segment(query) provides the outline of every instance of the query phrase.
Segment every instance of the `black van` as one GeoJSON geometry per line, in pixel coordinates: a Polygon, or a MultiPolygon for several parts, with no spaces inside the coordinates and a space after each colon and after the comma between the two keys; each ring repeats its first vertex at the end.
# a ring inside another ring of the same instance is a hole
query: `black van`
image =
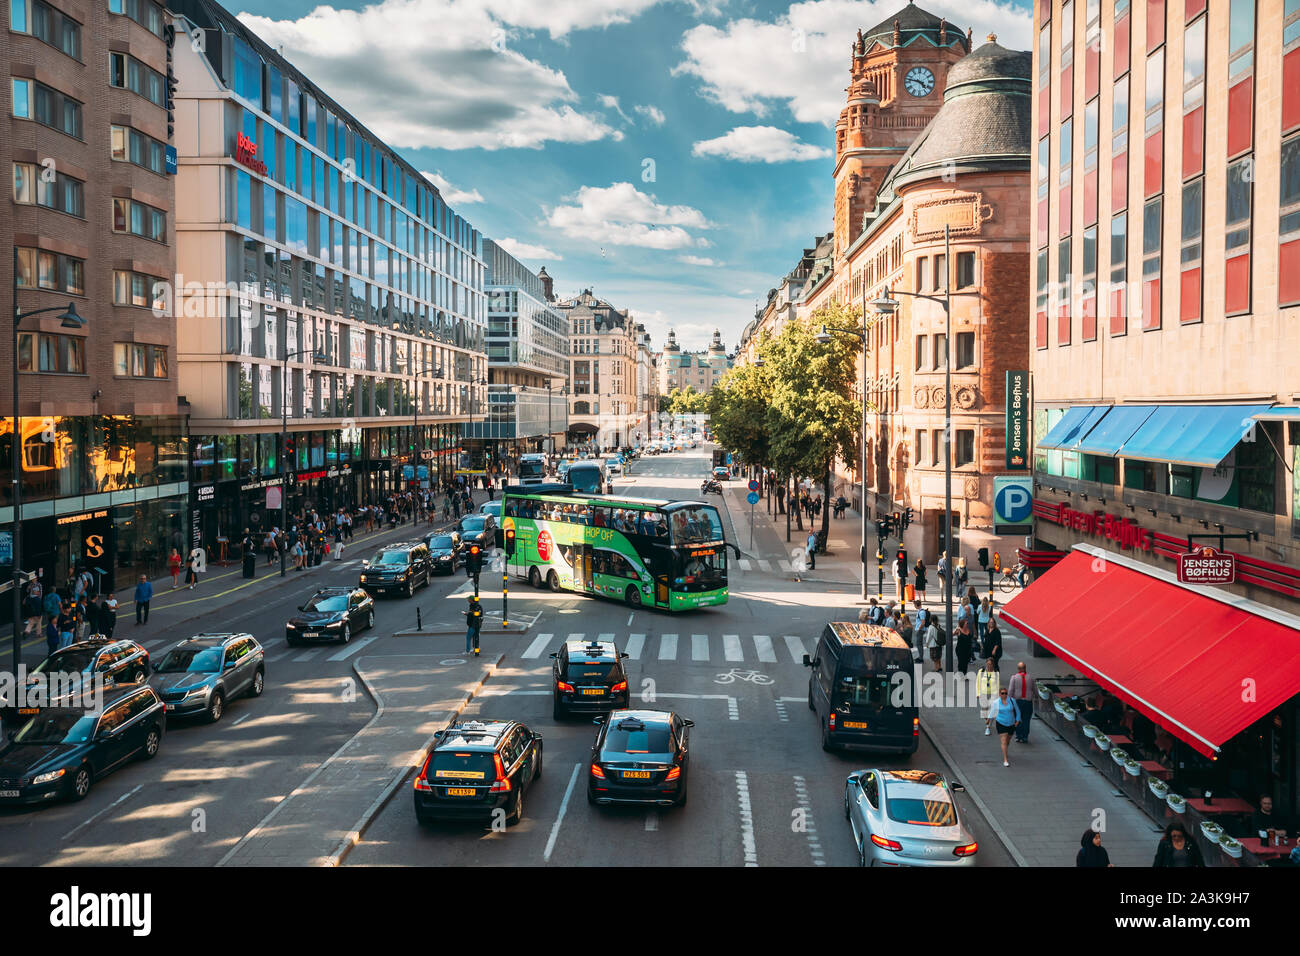
{"type": "Polygon", "coordinates": [[[911,649],[896,632],[886,627],[852,622],[835,622],[825,625],[814,656],[804,655],[804,665],[812,668],[808,693],[808,707],[817,713],[824,750],[855,749],[910,754],[918,749],[919,723],[911,649]],[[903,674],[907,680],[890,684],[896,674],[903,674]],[[907,706],[895,706],[901,696],[907,706]]]}

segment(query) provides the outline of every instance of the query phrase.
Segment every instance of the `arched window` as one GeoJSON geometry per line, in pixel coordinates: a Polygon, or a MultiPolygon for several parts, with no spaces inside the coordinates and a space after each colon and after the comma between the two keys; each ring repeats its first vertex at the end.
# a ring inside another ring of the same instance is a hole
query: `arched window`
{"type": "Polygon", "coordinates": [[[590,406],[588,402],[584,401],[578,401],[574,403],[573,413],[576,415],[585,415],[590,414],[590,406]]]}

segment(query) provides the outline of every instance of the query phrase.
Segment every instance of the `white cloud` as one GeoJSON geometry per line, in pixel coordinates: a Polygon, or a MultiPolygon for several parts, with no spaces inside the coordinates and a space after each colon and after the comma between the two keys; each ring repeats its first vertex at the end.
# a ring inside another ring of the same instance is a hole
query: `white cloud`
{"type": "Polygon", "coordinates": [[[539,3],[535,0],[464,0],[468,3],[485,8],[498,18],[520,28],[548,31],[552,38],[561,37],[575,30],[607,27],[611,25],[629,22],[646,10],[665,0],[549,0],[545,3],[539,3]]]}
{"type": "Polygon", "coordinates": [[[830,149],[802,142],[788,131],[770,126],[742,126],[734,128],[722,136],[693,143],[692,154],[698,156],[712,156],[746,162],[758,162],[775,163],[791,161],[805,161],[830,157],[830,149]]]}
{"type": "Polygon", "coordinates": [[[691,255],[678,256],[678,261],[688,265],[708,267],[721,266],[720,262],[714,259],[707,257],[702,257],[691,255]]]}
{"type": "Polygon", "coordinates": [[[643,116],[652,124],[658,126],[662,126],[666,120],[665,114],[658,108],[652,105],[635,105],[634,111],[643,116]]]}
{"type": "MultiPolygon", "coordinates": [[[[534,28],[544,11],[521,0],[381,0],[356,11],[321,5],[297,20],[278,20],[242,13],[240,20],[272,46],[282,48],[287,58],[392,146],[400,148],[542,148],[547,141],[583,143],[622,137],[597,114],[582,112],[565,74],[511,49],[509,25],[534,28]]],[[[602,10],[603,0],[565,0],[545,8],[545,17],[556,14],[556,22],[545,24],[554,34],[584,26],[602,26],[637,13],[655,0],[623,0],[610,11],[602,10]]]]}
{"type": "Polygon", "coordinates": [[[436,185],[445,200],[454,207],[471,204],[485,202],[484,198],[476,188],[468,191],[453,186],[439,172],[427,171],[422,171],[422,175],[436,185]]]}
{"type": "Polygon", "coordinates": [[[562,261],[563,257],[541,245],[532,244],[509,237],[492,240],[508,253],[518,259],[562,261]]]}
{"type": "Polygon", "coordinates": [[[630,183],[624,182],[605,187],[584,186],[575,194],[565,198],[572,204],[555,206],[547,211],[546,224],[568,236],[611,245],[622,245],[661,249],[678,249],[709,245],[706,239],[693,236],[687,229],[713,228],[700,211],[692,207],[681,205],[670,206],[658,203],[653,196],[639,191],[630,183]]]}
{"type": "Polygon", "coordinates": [[[618,97],[606,94],[598,94],[597,99],[604,108],[614,110],[626,123],[632,123],[631,119],[621,108],[618,97]]]}
{"type": "Polygon", "coordinates": [[[753,289],[746,288],[738,291],[737,295],[749,295],[753,294],[753,289]]]}
{"type": "MultiPolygon", "coordinates": [[[[733,112],[765,116],[776,105],[785,105],[796,121],[834,125],[843,106],[851,43],[858,29],[869,29],[898,12],[900,0],[811,0],[793,4],[775,20],[735,19],[719,27],[703,24],[688,30],[682,41],[685,59],[672,70],[675,75],[693,75],[701,81],[701,94],[733,112]]],[[[1030,49],[1032,26],[1031,12],[1003,0],[927,0],[926,9],[939,16],[946,16],[955,29],[972,28],[977,46],[989,31],[998,33],[1001,46],[1016,49],[1030,49]]]]}

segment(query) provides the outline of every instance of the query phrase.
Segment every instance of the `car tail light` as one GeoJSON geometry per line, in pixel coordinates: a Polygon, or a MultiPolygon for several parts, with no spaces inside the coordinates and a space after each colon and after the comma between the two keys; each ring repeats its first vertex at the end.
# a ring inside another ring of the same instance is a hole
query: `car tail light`
{"type": "Polygon", "coordinates": [[[575,692],[574,686],[566,682],[559,681],[557,684],[557,690],[562,693],[567,693],[571,694],[575,692]]]}
{"type": "Polygon", "coordinates": [[[628,689],[628,682],[624,680],[615,684],[610,690],[614,693],[619,693],[628,689]]]}
{"type": "Polygon", "coordinates": [[[677,780],[680,776],[681,770],[680,766],[673,766],[667,773],[664,781],[670,781],[677,780]]]}
{"type": "Polygon", "coordinates": [[[978,850],[978,842],[973,842],[968,844],[960,846],[954,848],[954,856],[961,857],[973,856],[978,850]]]}
{"type": "Polygon", "coordinates": [[[833,711],[829,716],[828,723],[828,729],[833,732],[836,728],[836,715],[833,711]]]}
{"type": "Polygon", "coordinates": [[[897,852],[902,850],[901,844],[896,841],[874,834],[872,834],[870,838],[875,845],[888,850],[897,852]]]}
{"type": "Polygon", "coordinates": [[[591,776],[601,779],[605,779],[605,774],[601,767],[598,764],[592,763],[590,769],[591,776]]]}
{"type": "Polygon", "coordinates": [[[919,736],[919,717],[913,719],[913,736],[919,736]]]}
{"type": "Polygon", "coordinates": [[[414,789],[420,791],[432,791],[433,787],[424,776],[416,776],[414,783],[414,789]]]}
{"type": "Polygon", "coordinates": [[[494,793],[507,792],[511,790],[512,786],[510,781],[506,776],[503,763],[500,754],[493,754],[496,771],[496,779],[488,790],[494,793]]]}

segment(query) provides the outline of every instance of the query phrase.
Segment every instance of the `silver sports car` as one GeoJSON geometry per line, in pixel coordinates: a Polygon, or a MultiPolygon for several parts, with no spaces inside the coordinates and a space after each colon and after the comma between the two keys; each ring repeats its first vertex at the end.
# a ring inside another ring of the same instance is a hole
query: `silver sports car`
{"type": "Polygon", "coordinates": [[[960,784],[950,783],[940,773],[922,770],[889,770],[867,769],[851,773],[846,780],[844,806],[858,848],[860,865],[955,866],[973,866],[978,844],[962,823],[953,792],[963,790],[960,784]]]}

